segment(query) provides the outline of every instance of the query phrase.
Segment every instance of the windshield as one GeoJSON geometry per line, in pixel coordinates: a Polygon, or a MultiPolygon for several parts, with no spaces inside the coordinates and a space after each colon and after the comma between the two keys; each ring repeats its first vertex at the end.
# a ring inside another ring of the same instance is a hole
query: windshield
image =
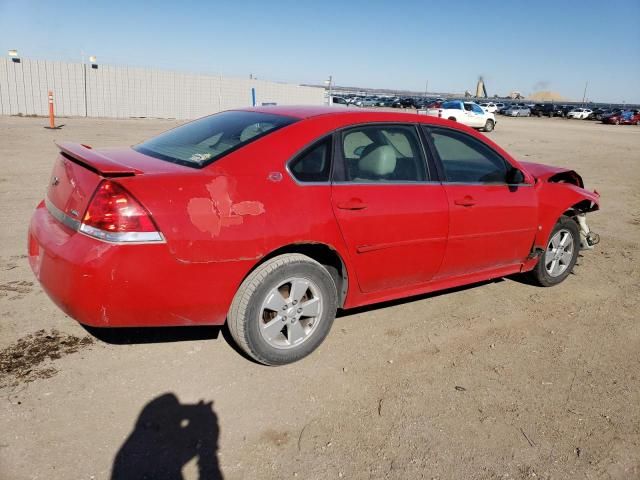
{"type": "Polygon", "coordinates": [[[297,119],[284,116],[259,112],[239,111],[227,111],[199,119],[169,131],[133,147],[136,151],[159,159],[193,167],[200,168],[245,145],[280,128],[294,123],[297,119]]]}
{"type": "Polygon", "coordinates": [[[457,102],[453,101],[455,102],[445,102],[442,104],[442,108],[445,109],[461,109],[460,104],[461,103],[457,102]]]}

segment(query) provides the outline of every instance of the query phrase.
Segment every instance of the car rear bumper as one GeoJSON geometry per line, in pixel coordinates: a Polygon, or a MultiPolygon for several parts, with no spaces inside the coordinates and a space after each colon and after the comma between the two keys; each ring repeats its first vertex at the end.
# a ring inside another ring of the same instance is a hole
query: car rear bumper
{"type": "Polygon", "coordinates": [[[229,306],[242,276],[241,269],[250,267],[231,262],[195,264],[179,262],[171,253],[168,244],[136,244],[126,245],[103,242],[67,227],[53,217],[41,201],[31,219],[28,236],[29,262],[35,275],[50,298],[67,314],[83,324],[99,327],[209,325],[216,325],[224,323],[229,306]]]}

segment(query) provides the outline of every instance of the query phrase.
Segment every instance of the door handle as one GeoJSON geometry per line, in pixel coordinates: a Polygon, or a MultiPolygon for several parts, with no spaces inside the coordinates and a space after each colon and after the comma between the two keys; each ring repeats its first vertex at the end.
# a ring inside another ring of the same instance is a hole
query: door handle
{"type": "Polygon", "coordinates": [[[360,199],[356,198],[352,198],[352,199],[345,201],[337,203],[337,208],[345,210],[361,210],[367,208],[367,205],[360,199]]]}
{"type": "Polygon", "coordinates": [[[462,197],[464,198],[454,200],[454,203],[457,205],[468,207],[475,205],[475,201],[473,197],[466,195],[468,196],[462,197]]]}

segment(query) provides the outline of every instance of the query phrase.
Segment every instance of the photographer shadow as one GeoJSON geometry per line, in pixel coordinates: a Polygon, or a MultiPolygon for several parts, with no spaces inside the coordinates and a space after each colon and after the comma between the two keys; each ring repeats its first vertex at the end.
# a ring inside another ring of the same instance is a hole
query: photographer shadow
{"type": "Polygon", "coordinates": [[[211,402],[187,405],[181,404],[173,393],[166,393],[150,401],[142,410],[133,430],[116,455],[113,466],[111,480],[128,479],[132,480],[145,479],[178,480],[183,479],[183,468],[195,459],[200,480],[215,480],[223,478],[219,466],[217,454],[219,431],[217,417],[213,410],[211,402]]]}

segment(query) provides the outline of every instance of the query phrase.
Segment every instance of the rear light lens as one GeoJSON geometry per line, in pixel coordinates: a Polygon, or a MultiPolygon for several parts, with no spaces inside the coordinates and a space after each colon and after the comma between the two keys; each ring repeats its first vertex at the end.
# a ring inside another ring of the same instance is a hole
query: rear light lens
{"type": "Polygon", "coordinates": [[[80,227],[81,232],[99,239],[111,242],[160,242],[164,240],[146,209],[123,187],[116,183],[106,180],[101,183],[95,193],[87,209],[80,227]]]}

